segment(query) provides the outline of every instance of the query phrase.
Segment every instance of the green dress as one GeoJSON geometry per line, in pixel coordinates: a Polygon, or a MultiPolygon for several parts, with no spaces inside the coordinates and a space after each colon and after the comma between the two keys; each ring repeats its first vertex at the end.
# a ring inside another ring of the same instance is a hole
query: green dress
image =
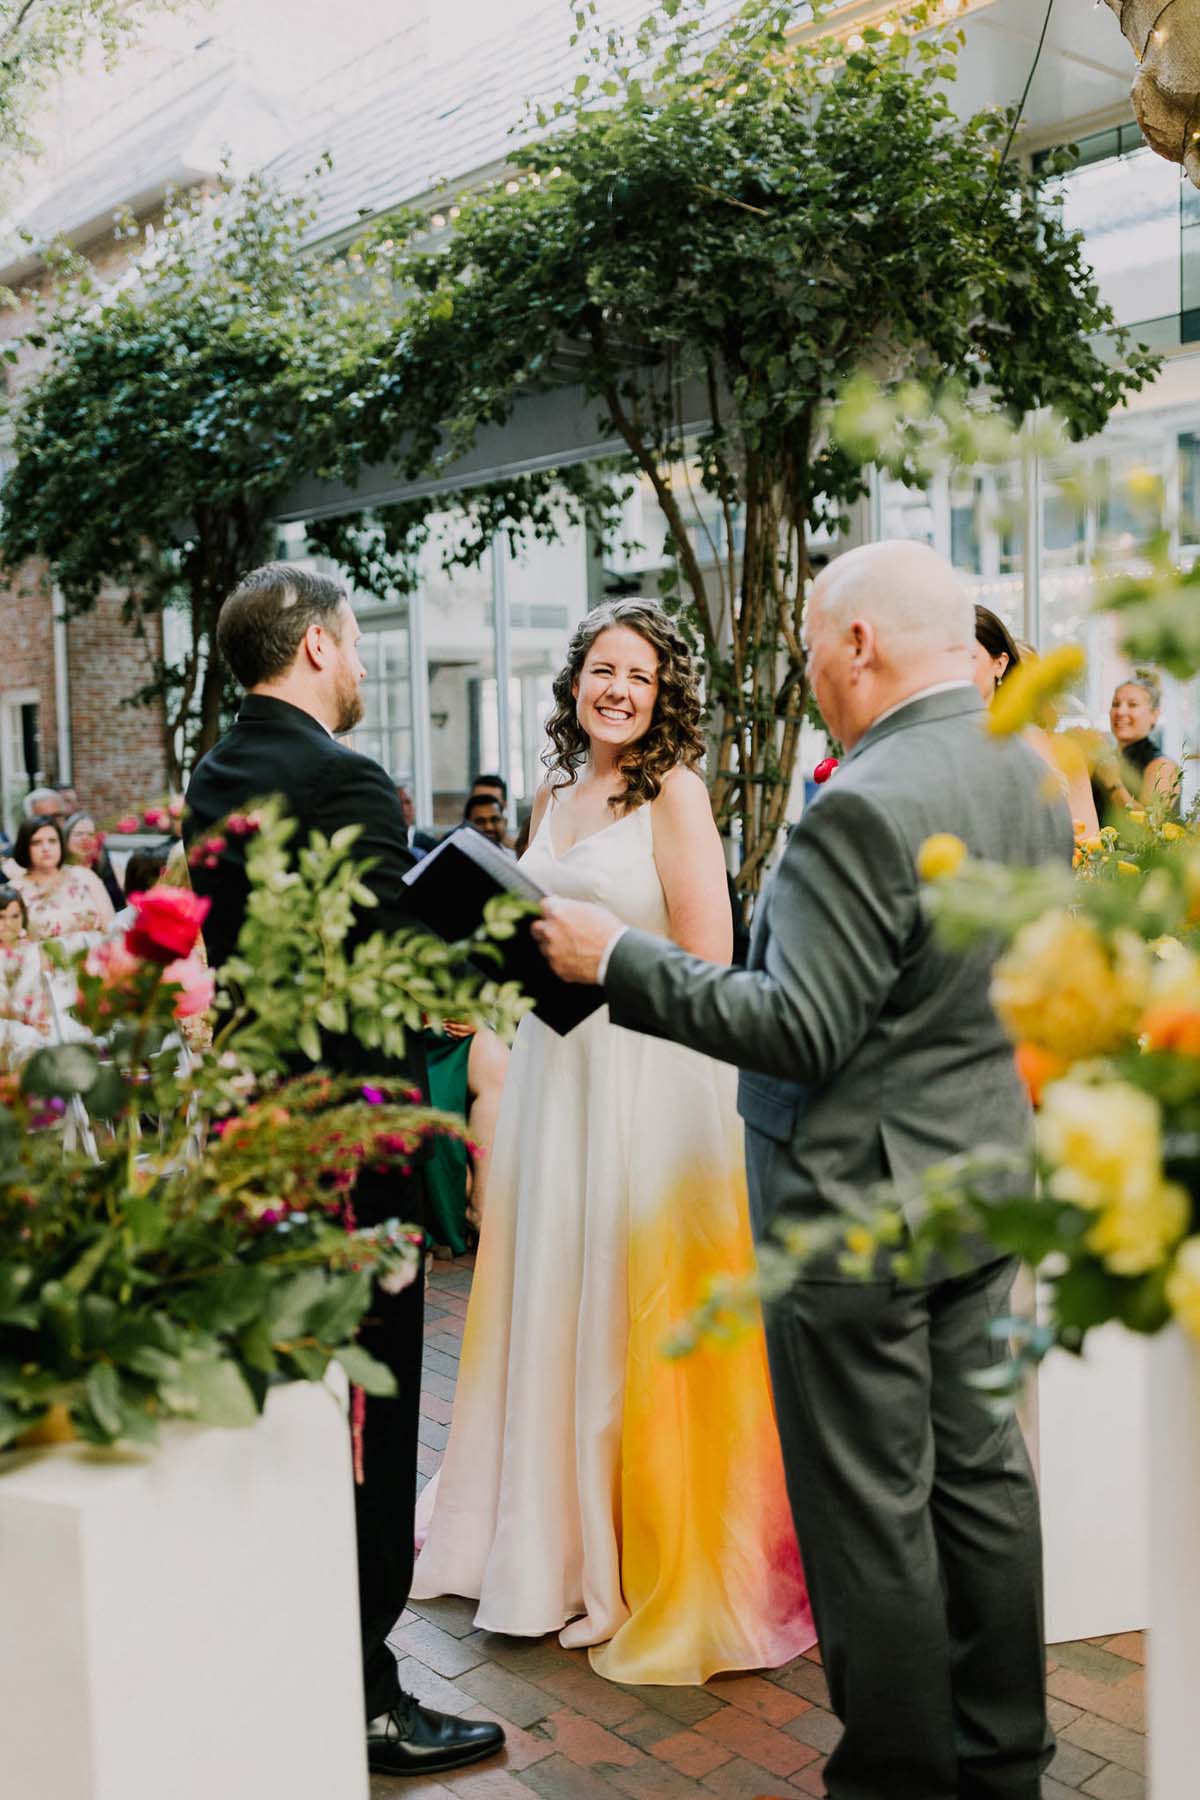
{"type": "MultiPolygon", "coordinates": [[[[427,1194],[427,1230],[431,1243],[448,1246],[458,1256],[469,1248],[466,1214],[468,1157],[463,1140],[441,1134],[435,1138],[431,1157],[424,1169],[427,1194]]],[[[454,1039],[441,1034],[427,1033],[424,1040],[431,1106],[466,1119],[468,1100],[467,1070],[472,1038],[454,1039]]]]}

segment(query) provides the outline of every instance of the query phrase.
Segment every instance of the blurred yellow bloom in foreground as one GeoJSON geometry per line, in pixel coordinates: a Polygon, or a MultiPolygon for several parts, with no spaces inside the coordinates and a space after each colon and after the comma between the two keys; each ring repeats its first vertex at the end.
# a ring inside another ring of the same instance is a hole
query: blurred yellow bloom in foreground
{"type": "Polygon", "coordinates": [[[1033,725],[1052,730],[1057,720],[1056,700],[1069,689],[1085,667],[1085,653],[1080,645],[1063,645],[1036,659],[1022,660],[997,689],[988,711],[988,728],[993,735],[1012,736],[1033,725]]]}
{"type": "Polygon", "coordinates": [[[1014,1042],[1034,1044],[1069,1063],[1113,1051],[1134,1037],[1149,992],[1151,961],[1145,942],[1131,931],[1119,930],[1106,941],[1091,922],[1058,908],[1023,927],[996,966],[992,986],[993,1003],[1014,1042]]]}
{"type": "Polygon", "coordinates": [[[919,849],[916,861],[917,872],[922,882],[932,882],[954,874],[968,856],[967,846],[958,836],[948,833],[936,833],[925,839],[919,849]]]}
{"type": "Polygon", "coordinates": [[[1115,1275],[1136,1275],[1158,1266],[1188,1227],[1191,1203],[1185,1190],[1162,1176],[1160,1112],[1155,1099],[1122,1082],[1090,1083],[1066,1080],[1052,1084],[1045,1092],[1039,1126],[1039,1148],[1053,1167],[1048,1186],[1053,1196],[1097,1213],[1085,1241],[1115,1275]]]}
{"type": "Polygon", "coordinates": [[[1200,1338],[1200,1236],[1191,1236],[1180,1246],[1166,1284],[1166,1296],[1172,1311],[1188,1333],[1200,1338]]]}

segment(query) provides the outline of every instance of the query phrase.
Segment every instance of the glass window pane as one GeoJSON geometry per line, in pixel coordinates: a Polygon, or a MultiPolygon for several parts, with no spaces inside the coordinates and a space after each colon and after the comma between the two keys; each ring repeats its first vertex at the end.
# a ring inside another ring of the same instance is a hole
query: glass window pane
{"type": "Polygon", "coordinates": [[[1143,145],[1128,154],[1088,163],[1047,186],[1047,192],[1063,195],[1063,223],[1085,235],[1085,258],[1094,270],[1102,298],[1112,306],[1120,323],[1135,323],[1179,312],[1181,285],[1180,178],[1178,168],[1143,145]]]}

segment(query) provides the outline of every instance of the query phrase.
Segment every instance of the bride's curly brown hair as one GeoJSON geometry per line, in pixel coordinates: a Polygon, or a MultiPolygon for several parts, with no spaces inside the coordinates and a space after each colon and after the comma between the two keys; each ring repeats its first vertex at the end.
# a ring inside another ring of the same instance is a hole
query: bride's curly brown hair
{"type": "Polygon", "coordinates": [[[705,743],[700,726],[702,710],[695,662],[683,633],[660,605],[644,598],[607,602],[586,613],[569,645],[566,664],[553,682],[554,709],[546,725],[551,743],[541,758],[556,786],[569,786],[577,780],[579,766],[586,761],[590,743],[578,720],[573,689],[597,636],[613,626],[634,630],[657,654],[659,684],[650,729],[624,754],[619,765],[626,780],[625,790],[608,803],[624,812],[656,798],[668,773],[679,764],[693,768],[703,756],[705,743]]]}

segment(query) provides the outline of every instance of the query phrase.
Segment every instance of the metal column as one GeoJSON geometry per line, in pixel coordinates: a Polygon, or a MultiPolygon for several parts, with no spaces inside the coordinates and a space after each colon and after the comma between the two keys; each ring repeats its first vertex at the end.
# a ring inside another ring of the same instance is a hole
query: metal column
{"type": "Polygon", "coordinates": [[[429,679],[424,627],[424,592],[418,585],[408,597],[408,629],[410,708],[413,760],[413,798],[417,824],[427,827],[433,823],[433,797],[429,679]]]}
{"type": "Polygon", "coordinates": [[[1024,492],[1023,517],[1024,521],[1022,566],[1023,594],[1022,635],[1035,649],[1041,650],[1041,579],[1043,555],[1043,521],[1041,459],[1033,445],[1033,434],[1037,427],[1039,414],[1033,414],[1026,421],[1027,442],[1023,458],[1024,492]]]}
{"type": "Polygon", "coordinates": [[[509,697],[510,687],[510,635],[506,580],[505,543],[502,534],[497,534],[491,544],[491,579],[497,712],[499,774],[510,787],[512,782],[511,730],[509,697]]]}

